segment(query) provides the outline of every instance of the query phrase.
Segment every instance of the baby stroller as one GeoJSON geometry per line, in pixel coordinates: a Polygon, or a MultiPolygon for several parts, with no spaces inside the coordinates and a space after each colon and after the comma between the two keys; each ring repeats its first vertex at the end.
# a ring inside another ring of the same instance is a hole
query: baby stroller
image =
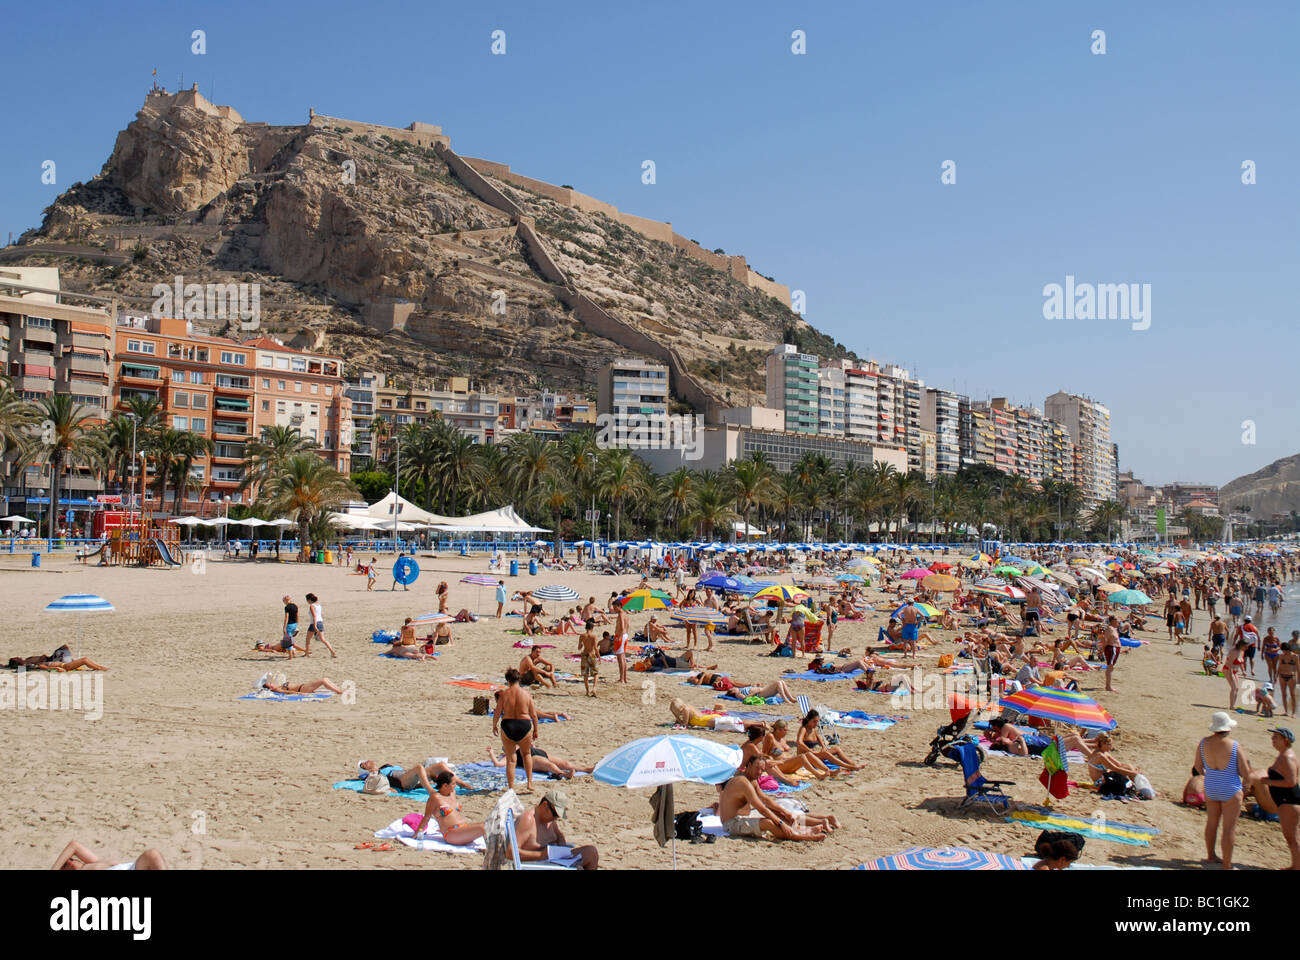
{"type": "Polygon", "coordinates": [[[924,760],[925,765],[933,766],[948,747],[960,740],[975,740],[971,735],[962,735],[972,714],[978,706],[978,702],[972,702],[957,694],[949,694],[951,722],[937,729],[935,738],[931,739],[929,752],[924,760]]]}

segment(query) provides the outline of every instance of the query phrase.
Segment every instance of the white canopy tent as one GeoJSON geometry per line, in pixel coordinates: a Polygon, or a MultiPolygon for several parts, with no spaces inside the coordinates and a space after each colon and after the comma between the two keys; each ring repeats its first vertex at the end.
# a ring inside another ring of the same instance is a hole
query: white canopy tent
{"type": "Polygon", "coordinates": [[[440,517],[430,523],[431,528],[442,532],[459,533],[481,532],[503,534],[517,534],[551,532],[549,528],[543,528],[532,525],[519,516],[511,504],[498,509],[458,518],[440,517]]]}

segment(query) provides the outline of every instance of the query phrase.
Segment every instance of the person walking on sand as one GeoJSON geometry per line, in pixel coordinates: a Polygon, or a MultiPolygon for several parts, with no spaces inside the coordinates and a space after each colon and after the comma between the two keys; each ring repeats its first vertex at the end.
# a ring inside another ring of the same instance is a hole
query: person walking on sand
{"type": "Polygon", "coordinates": [[[282,599],[284,606],[284,618],[282,629],[281,649],[289,654],[289,659],[293,658],[295,650],[303,650],[296,645],[294,640],[299,630],[298,618],[298,607],[292,600],[290,596],[286,595],[282,599]]]}
{"type": "Polygon", "coordinates": [[[579,637],[579,653],[581,657],[581,674],[586,695],[592,697],[596,696],[596,688],[599,678],[599,665],[598,640],[593,631],[593,621],[587,620],[585,624],[585,630],[579,637]]]}
{"type": "Polygon", "coordinates": [[[376,558],[372,557],[371,561],[367,564],[365,570],[367,578],[367,591],[372,592],[376,582],[376,558]]]}
{"type": "Polygon", "coordinates": [[[1243,781],[1251,775],[1250,765],[1238,742],[1229,737],[1229,731],[1238,724],[1225,712],[1216,712],[1212,717],[1210,727],[1211,735],[1202,739],[1198,745],[1193,767],[1193,775],[1203,775],[1207,817],[1204,833],[1207,855],[1206,862],[1221,863],[1223,870],[1231,870],[1236,827],[1243,800],[1243,781]],[[1215,841],[1221,825],[1222,829],[1221,845],[1222,859],[1215,853],[1215,841]]]}
{"type": "Polygon", "coordinates": [[[1110,615],[1101,636],[1100,647],[1105,664],[1105,689],[1112,692],[1112,674],[1119,657],[1121,646],[1118,629],[1118,622],[1116,616],[1110,615]]]}
{"type": "Polygon", "coordinates": [[[304,651],[304,656],[309,655],[313,635],[330,651],[332,659],[337,657],[335,650],[326,639],[324,634],[323,607],[315,593],[309,593],[305,595],[309,605],[308,628],[306,635],[306,645],[304,651]]]}
{"type": "Polygon", "coordinates": [[[502,619],[504,606],[507,601],[507,590],[504,580],[499,580],[495,592],[495,597],[497,605],[496,614],[496,619],[502,619]]]}
{"type": "MultiPolygon", "coordinates": [[[[516,749],[522,753],[527,783],[524,793],[533,793],[532,742],[537,732],[537,711],[530,693],[519,686],[520,674],[516,669],[510,668],[505,675],[507,686],[498,697],[492,720],[493,734],[499,736],[506,756],[511,757],[516,749]]],[[[506,768],[507,789],[514,789],[515,764],[507,763],[506,768]]]]}
{"type": "Polygon", "coordinates": [[[618,603],[614,633],[614,650],[618,666],[619,676],[618,683],[628,684],[627,671],[627,648],[630,641],[631,631],[628,613],[624,608],[623,603],[618,603]]]}

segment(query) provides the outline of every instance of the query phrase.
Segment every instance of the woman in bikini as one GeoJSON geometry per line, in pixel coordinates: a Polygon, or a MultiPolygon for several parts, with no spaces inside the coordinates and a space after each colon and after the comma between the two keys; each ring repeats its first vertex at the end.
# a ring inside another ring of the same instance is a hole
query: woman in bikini
{"type": "Polygon", "coordinates": [[[833,763],[842,768],[851,771],[861,769],[862,765],[853,763],[839,746],[827,746],[820,732],[818,711],[812,709],[803,717],[796,739],[796,748],[799,754],[809,754],[824,762],[833,763]]]}
{"type": "MultiPolygon", "coordinates": [[[[581,766],[551,755],[534,744],[531,748],[531,757],[534,770],[547,775],[553,779],[571,779],[575,776],[589,774],[592,768],[587,766],[581,766]]],[[[503,767],[507,764],[505,755],[498,756],[494,748],[489,747],[487,752],[490,760],[495,767],[503,767]]],[[[515,752],[515,763],[517,767],[524,767],[522,752],[518,748],[515,752]]]]}
{"type": "Polygon", "coordinates": [[[1222,824],[1222,869],[1230,870],[1237,822],[1241,811],[1243,796],[1243,781],[1250,777],[1250,765],[1238,742],[1230,738],[1229,733],[1237,723],[1225,711],[1213,714],[1210,727],[1211,735],[1202,739],[1198,745],[1192,773],[1204,776],[1204,793],[1207,815],[1204,833],[1208,862],[1221,862],[1215,851],[1216,834],[1222,824]]]}
{"type": "Polygon", "coordinates": [[[438,612],[444,614],[448,613],[449,591],[448,585],[446,581],[441,581],[436,590],[436,594],[438,601],[438,612]]]}
{"type": "Polygon", "coordinates": [[[154,849],[147,849],[134,861],[112,861],[102,860],[87,847],[75,841],[71,841],[60,854],[52,869],[59,870],[164,870],[166,866],[160,853],[154,849]]]}
{"type": "Polygon", "coordinates": [[[1118,786],[1117,777],[1121,777],[1131,782],[1141,771],[1136,767],[1118,762],[1110,753],[1113,743],[1109,733],[1102,732],[1097,737],[1090,748],[1081,737],[1071,742],[1071,748],[1078,749],[1085,755],[1089,779],[1102,795],[1108,795],[1107,788],[1111,784],[1110,795],[1114,795],[1118,786]]]}
{"type": "Polygon", "coordinates": [[[294,683],[277,683],[275,678],[267,678],[261,683],[262,688],[275,693],[286,694],[312,694],[323,688],[333,693],[342,694],[343,690],[328,678],[324,678],[317,680],[294,683]]]}
{"type": "Polygon", "coordinates": [[[422,817],[415,831],[415,839],[423,839],[426,826],[431,817],[436,820],[444,842],[458,846],[471,844],[484,835],[486,824],[471,824],[464,818],[460,801],[455,795],[454,774],[439,772],[434,781],[435,790],[431,792],[422,817]]]}
{"type": "Polygon", "coordinates": [[[728,677],[706,670],[695,676],[688,678],[686,682],[694,685],[711,686],[721,694],[730,694],[738,699],[745,699],[749,697],[760,697],[764,699],[778,695],[783,703],[793,703],[797,701],[790,692],[784,681],[778,680],[760,688],[756,685],[741,684],[728,677]]]}
{"type": "Polygon", "coordinates": [[[1289,870],[1300,870],[1300,839],[1297,834],[1300,823],[1300,764],[1293,749],[1296,734],[1289,728],[1280,726],[1268,730],[1272,737],[1271,744],[1278,754],[1265,773],[1252,773],[1250,781],[1256,800],[1264,811],[1278,816],[1284,839],[1288,847],[1291,859],[1289,870]]]}
{"type": "Polygon", "coordinates": [[[771,761],[773,768],[783,774],[791,774],[802,769],[809,773],[818,780],[825,779],[831,776],[831,771],[817,756],[809,752],[800,752],[787,741],[788,725],[784,719],[777,719],[773,724],[770,732],[766,732],[759,747],[760,752],[771,761]]]}
{"type": "Polygon", "coordinates": [[[1297,677],[1300,673],[1300,653],[1296,649],[1296,643],[1291,642],[1282,644],[1278,660],[1278,681],[1281,687],[1283,710],[1285,715],[1295,717],[1297,708],[1297,677]]]}
{"type": "Polygon", "coordinates": [[[444,762],[417,764],[407,767],[390,764],[381,764],[372,760],[366,760],[358,763],[358,774],[361,779],[366,779],[373,774],[380,774],[388,780],[391,789],[398,792],[415,790],[419,786],[431,794],[435,791],[431,779],[443,773],[452,774],[454,786],[470,789],[469,785],[455,776],[453,768],[444,762]]]}
{"type": "Polygon", "coordinates": [[[1224,668],[1224,673],[1229,689],[1230,696],[1229,709],[1231,710],[1236,708],[1241,678],[1245,678],[1245,650],[1247,645],[1244,640],[1238,640],[1233,646],[1224,668]]]}
{"type": "Polygon", "coordinates": [[[1268,672],[1269,680],[1276,683],[1278,671],[1278,660],[1281,650],[1281,640],[1276,634],[1276,628],[1270,626],[1261,642],[1262,651],[1268,672]]]}

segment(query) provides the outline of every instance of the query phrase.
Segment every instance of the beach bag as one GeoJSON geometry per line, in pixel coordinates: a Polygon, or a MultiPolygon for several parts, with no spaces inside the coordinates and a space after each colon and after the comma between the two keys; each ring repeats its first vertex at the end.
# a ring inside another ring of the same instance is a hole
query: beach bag
{"type": "Polygon", "coordinates": [[[386,776],[378,773],[374,773],[367,777],[362,790],[362,794],[378,795],[382,795],[390,793],[391,787],[386,776]]]}
{"type": "Polygon", "coordinates": [[[715,720],[714,730],[721,732],[729,732],[738,733],[744,731],[744,722],[738,718],[727,716],[718,716],[715,720]]]}
{"type": "Polygon", "coordinates": [[[1127,777],[1122,774],[1111,772],[1104,773],[1103,781],[1098,789],[1100,796],[1105,797],[1121,797],[1126,795],[1128,791],[1129,781],[1127,777]]]}
{"type": "Polygon", "coordinates": [[[1131,787],[1135,795],[1145,800],[1151,800],[1155,798],[1155,791],[1148,778],[1144,775],[1139,773],[1132,778],[1131,787]]]}
{"type": "Polygon", "coordinates": [[[490,707],[490,699],[485,696],[475,696],[473,702],[471,712],[474,715],[488,715],[490,707]]]}
{"type": "Polygon", "coordinates": [[[702,834],[702,826],[698,813],[694,811],[687,811],[676,815],[674,819],[675,835],[677,839],[689,840],[702,834]]]}
{"type": "Polygon", "coordinates": [[[793,650],[788,642],[778,646],[769,656],[774,657],[793,657],[793,650]]]}
{"type": "Polygon", "coordinates": [[[953,654],[949,653],[945,653],[940,656],[938,663],[938,668],[946,668],[952,666],[954,659],[953,654]]]}

